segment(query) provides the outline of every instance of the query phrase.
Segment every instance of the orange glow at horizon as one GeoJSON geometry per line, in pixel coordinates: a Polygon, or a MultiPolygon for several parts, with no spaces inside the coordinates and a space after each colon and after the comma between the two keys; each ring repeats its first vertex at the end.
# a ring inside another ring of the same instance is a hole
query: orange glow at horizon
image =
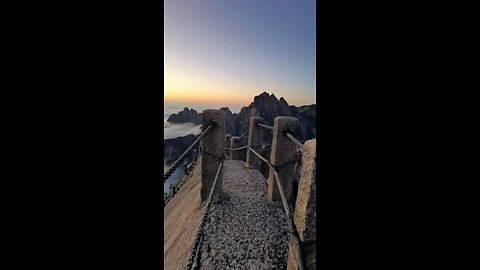
{"type": "Polygon", "coordinates": [[[206,85],[200,85],[196,86],[186,87],[169,88],[165,87],[164,96],[164,102],[181,103],[190,103],[213,104],[224,104],[247,105],[253,101],[253,96],[250,96],[242,94],[243,91],[230,88],[230,89],[210,87],[206,85]]]}
{"type": "Polygon", "coordinates": [[[213,78],[213,76],[206,76],[200,72],[192,72],[189,70],[182,72],[175,69],[166,69],[165,73],[164,90],[164,102],[215,104],[247,105],[253,100],[253,96],[250,95],[251,90],[242,89],[246,84],[241,85],[227,78],[213,78]]]}
{"type": "Polygon", "coordinates": [[[198,104],[224,106],[247,106],[253,101],[254,97],[265,91],[270,94],[274,94],[277,98],[284,97],[287,101],[289,105],[309,105],[316,102],[310,97],[298,96],[299,89],[293,85],[286,84],[282,85],[271,81],[263,81],[256,78],[245,76],[239,76],[221,73],[218,69],[210,67],[200,68],[194,66],[188,63],[188,59],[178,57],[183,60],[181,65],[176,62],[169,61],[165,61],[164,96],[164,103],[177,103],[198,104]],[[276,89],[272,89],[274,85],[276,89]]]}

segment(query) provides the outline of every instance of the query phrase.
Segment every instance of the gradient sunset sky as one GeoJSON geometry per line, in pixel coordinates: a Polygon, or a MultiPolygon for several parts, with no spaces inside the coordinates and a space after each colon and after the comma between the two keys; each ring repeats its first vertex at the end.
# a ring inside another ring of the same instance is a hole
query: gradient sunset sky
{"type": "Polygon", "coordinates": [[[164,70],[165,74],[164,89],[164,103],[215,104],[222,106],[242,105],[246,106],[252,102],[254,96],[263,92],[274,93],[277,98],[284,97],[290,105],[308,105],[316,103],[316,4],[314,0],[164,0],[164,70]]]}

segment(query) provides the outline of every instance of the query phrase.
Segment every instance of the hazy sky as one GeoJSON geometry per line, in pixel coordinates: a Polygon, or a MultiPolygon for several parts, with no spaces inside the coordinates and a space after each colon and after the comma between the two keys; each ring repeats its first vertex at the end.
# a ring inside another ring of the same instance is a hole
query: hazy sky
{"type": "Polygon", "coordinates": [[[164,49],[165,65],[165,102],[188,103],[201,103],[229,105],[247,105],[253,101],[253,97],[263,92],[274,93],[277,98],[283,97],[292,105],[304,105],[316,103],[315,99],[316,81],[316,26],[315,1],[311,0],[165,0],[164,49]]]}

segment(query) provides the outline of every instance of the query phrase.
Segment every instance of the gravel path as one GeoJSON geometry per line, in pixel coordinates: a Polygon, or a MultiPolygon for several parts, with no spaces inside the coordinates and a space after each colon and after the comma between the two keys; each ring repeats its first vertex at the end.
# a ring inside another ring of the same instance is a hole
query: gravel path
{"type": "Polygon", "coordinates": [[[225,161],[223,169],[223,188],[226,198],[219,204],[212,204],[209,213],[206,225],[201,252],[201,269],[286,269],[288,246],[288,239],[286,219],[284,211],[280,202],[270,203],[266,197],[267,187],[265,177],[257,170],[245,168],[244,163],[240,161],[225,161]]]}

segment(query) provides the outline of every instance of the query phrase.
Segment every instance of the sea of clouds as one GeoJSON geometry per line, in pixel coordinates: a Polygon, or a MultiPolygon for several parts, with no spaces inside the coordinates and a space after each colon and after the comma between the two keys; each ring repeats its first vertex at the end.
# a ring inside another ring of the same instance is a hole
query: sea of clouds
{"type": "MultiPolygon", "coordinates": [[[[196,125],[192,123],[171,123],[167,122],[168,117],[172,114],[183,110],[183,108],[187,106],[181,105],[169,105],[165,104],[164,113],[164,139],[169,139],[187,135],[192,134],[197,135],[201,133],[201,125],[196,125]]],[[[168,193],[170,185],[175,184],[181,173],[184,167],[180,166],[170,177],[164,184],[164,192],[168,193]]],[[[164,175],[171,166],[166,165],[164,160],[164,175]]]]}
{"type": "Polygon", "coordinates": [[[196,125],[192,123],[181,123],[177,124],[169,123],[165,120],[164,127],[164,139],[169,139],[187,135],[192,134],[197,135],[201,133],[201,125],[196,125]]]}

